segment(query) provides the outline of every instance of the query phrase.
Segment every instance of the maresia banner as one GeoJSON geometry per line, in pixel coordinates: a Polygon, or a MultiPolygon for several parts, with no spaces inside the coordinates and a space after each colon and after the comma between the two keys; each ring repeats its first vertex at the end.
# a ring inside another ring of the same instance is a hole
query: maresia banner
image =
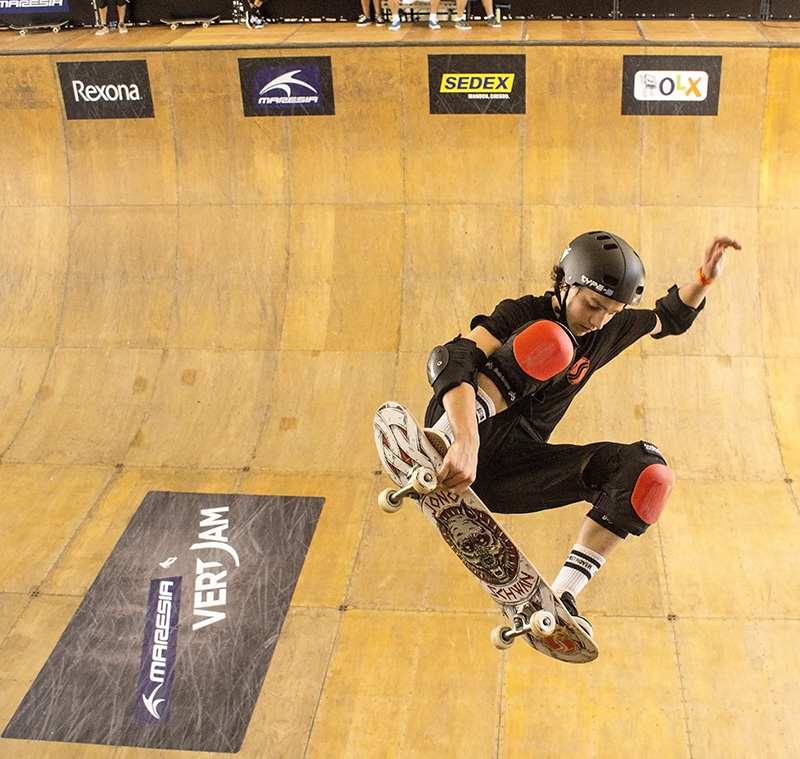
{"type": "Polygon", "coordinates": [[[2,735],[6,738],[232,753],[240,748],[277,643],[322,508],[323,498],[154,492],[145,497],[2,735]]]}

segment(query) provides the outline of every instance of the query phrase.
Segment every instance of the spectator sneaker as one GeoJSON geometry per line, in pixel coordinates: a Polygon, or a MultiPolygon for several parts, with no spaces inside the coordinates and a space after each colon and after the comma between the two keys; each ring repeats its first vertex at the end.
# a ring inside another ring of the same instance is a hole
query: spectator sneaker
{"type": "Polygon", "coordinates": [[[100,36],[104,35],[109,33],[109,27],[105,25],[102,25],[95,33],[95,35],[100,36]]]}
{"type": "Polygon", "coordinates": [[[357,23],[357,27],[365,27],[371,25],[371,18],[363,14],[360,14],[357,23]]]}
{"type": "Polygon", "coordinates": [[[455,28],[462,31],[467,31],[472,29],[468,21],[464,18],[462,19],[455,19],[455,28]]]}
{"type": "Polygon", "coordinates": [[[400,19],[393,19],[390,25],[389,26],[389,30],[392,31],[399,31],[401,27],[401,23],[400,19]]]}
{"type": "Polygon", "coordinates": [[[441,28],[440,24],[439,24],[438,20],[434,19],[429,19],[428,25],[430,30],[440,30],[441,28]]]}
{"type": "Polygon", "coordinates": [[[501,28],[501,24],[499,20],[494,15],[490,15],[485,17],[486,24],[492,28],[501,28]]]}

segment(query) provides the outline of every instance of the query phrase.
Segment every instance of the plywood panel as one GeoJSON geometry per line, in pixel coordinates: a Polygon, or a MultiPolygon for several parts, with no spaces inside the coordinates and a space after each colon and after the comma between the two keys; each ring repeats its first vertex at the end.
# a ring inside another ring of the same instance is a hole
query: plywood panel
{"type": "Polygon", "coordinates": [[[171,350],[165,354],[156,380],[151,385],[152,398],[146,418],[135,429],[126,463],[135,466],[179,466],[224,468],[240,468],[248,465],[258,442],[272,393],[275,374],[275,355],[269,352],[196,350],[171,350]]]}
{"type": "Polygon", "coordinates": [[[161,348],[165,343],[172,305],[175,271],[177,224],[175,209],[170,207],[131,206],[127,207],[80,207],[74,211],[71,231],[69,270],[66,283],[59,343],[69,347],[110,347],[161,348]]]}
{"type": "Polygon", "coordinates": [[[485,638],[476,631],[487,622],[484,615],[425,615],[396,612],[377,613],[354,610],[344,616],[309,746],[308,757],[328,757],[332,755],[381,757],[400,756],[421,759],[432,756],[492,756],[497,742],[497,724],[495,716],[498,700],[496,671],[500,656],[484,643],[485,638]],[[456,677],[461,687],[449,688],[456,677]],[[413,694],[425,694],[421,700],[413,694]]]}
{"type": "Polygon", "coordinates": [[[0,141],[0,164],[3,168],[0,178],[0,206],[26,206],[63,205],[67,203],[69,189],[61,113],[60,96],[51,62],[46,57],[16,56],[0,57],[0,125],[6,138],[0,141]]]}
{"type": "MultiPolygon", "coordinates": [[[[682,617],[716,617],[745,620],[750,619],[795,618],[800,611],[800,580],[791,573],[768,571],[763,568],[764,556],[769,556],[770,567],[784,566],[787,561],[791,563],[800,534],[800,517],[785,483],[742,481],[679,483],[661,527],[667,576],[671,593],[670,603],[672,611],[682,617]]],[[[707,649],[715,644],[701,643],[707,649]]]]}
{"type": "Polygon", "coordinates": [[[323,49],[314,52],[320,55],[331,54],[334,77],[336,117],[322,116],[293,119],[289,125],[291,199],[293,203],[368,203],[379,197],[383,203],[398,203],[403,193],[402,159],[403,128],[400,122],[400,102],[395,95],[401,85],[397,63],[397,53],[387,49],[352,50],[345,54],[323,49]]]}
{"type": "Polygon", "coordinates": [[[341,350],[358,351],[393,350],[397,344],[403,258],[403,220],[401,208],[390,205],[338,205],[334,206],[301,206],[291,211],[290,248],[285,322],[281,342],[282,350],[341,350]]]}
{"type": "Polygon", "coordinates": [[[13,466],[4,464],[0,473],[0,510],[4,514],[0,527],[0,538],[4,545],[15,546],[14,550],[7,552],[5,563],[8,571],[3,575],[2,593],[23,593],[38,592],[59,558],[64,546],[84,519],[109,477],[108,471],[101,468],[86,467],[32,466],[13,466]]]}
{"type": "Polygon", "coordinates": [[[502,204],[463,204],[453,205],[441,204],[413,206],[407,211],[402,310],[400,328],[400,345],[403,350],[427,350],[469,330],[470,319],[478,313],[489,313],[503,297],[515,297],[519,294],[520,224],[519,208],[502,204]]]}
{"type": "Polygon", "coordinates": [[[170,322],[168,345],[179,348],[275,350],[278,346],[283,325],[287,284],[286,279],[288,218],[286,209],[278,206],[262,207],[215,205],[182,207],[179,215],[175,296],[170,322]]]}
{"type": "Polygon", "coordinates": [[[798,379],[800,368],[800,359],[794,357],[781,359],[777,358],[767,360],[766,366],[772,413],[783,465],[789,478],[795,481],[800,481],[800,434],[798,430],[797,420],[800,419],[800,386],[798,379]]]}
{"type": "Polygon", "coordinates": [[[3,270],[0,276],[0,344],[8,346],[53,346],[58,329],[65,289],[65,277],[68,264],[69,212],[65,206],[0,206],[0,225],[4,240],[3,270]]]}
{"type": "Polygon", "coordinates": [[[341,352],[320,352],[282,351],[278,359],[277,372],[270,390],[269,415],[251,466],[280,473],[362,472],[374,469],[376,456],[371,433],[374,411],[386,398],[383,389],[390,386],[393,373],[393,358],[387,353],[360,353],[356,356],[341,352]],[[345,390],[356,385],[359,392],[352,393],[345,390]],[[370,383],[360,382],[359,377],[370,377],[370,383]]]}
{"type": "Polygon", "coordinates": [[[169,80],[175,126],[178,192],[183,204],[218,204],[231,203],[236,182],[234,155],[238,152],[236,124],[241,120],[241,109],[236,109],[238,73],[234,57],[220,56],[214,66],[207,66],[207,55],[202,52],[187,52],[177,56],[170,56],[165,60],[166,74],[169,80]]]}
{"type": "Polygon", "coordinates": [[[731,623],[727,621],[717,620],[680,621],[677,626],[678,649],[683,662],[683,684],[687,701],[688,723],[694,755],[714,759],[760,753],[766,756],[792,756],[800,743],[800,735],[793,707],[797,698],[798,667],[794,657],[786,656],[799,632],[797,620],[761,620],[731,623]],[[698,641],[714,641],[714,655],[710,660],[708,645],[694,645],[698,641]]]}
{"type": "Polygon", "coordinates": [[[687,759],[692,756],[685,733],[681,686],[671,627],[666,621],[621,617],[603,621],[597,637],[602,652],[600,658],[590,665],[568,666],[537,656],[532,658],[527,650],[514,648],[509,652],[504,694],[505,722],[501,756],[514,759],[535,755],[552,759],[573,753],[578,746],[583,755],[603,759],[614,759],[632,748],[637,756],[664,756],[687,759]],[[629,647],[635,648],[639,654],[632,658],[629,647]],[[595,705],[587,711],[586,704],[595,705]]]}
{"type": "Polygon", "coordinates": [[[767,95],[764,106],[763,151],[761,163],[761,189],[762,203],[769,207],[796,207],[800,202],[800,184],[797,180],[800,170],[800,114],[797,109],[788,106],[800,86],[800,73],[798,66],[800,51],[792,49],[775,49],[770,51],[769,64],[769,78],[767,84],[767,95]]]}
{"type": "Polygon", "coordinates": [[[159,351],[135,350],[62,349],[55,352],[27,420],[4,457],[6,461],[21,463],[41,462],[67,464],[113,465],[121,461],[144,418],[161,358],[159,351]]]}
{"type": "Polygon", "coordinates": [[[524,130],[523,197],[526,204],[573,206],[626,206],[639,203],[641,166],[640,125],[638,119],[620,115],[620,88],[623,55],[630,51],[624,48],[590,48],[562,47],[557,49],[534,48],[526,52],[528,71],[528,94],[529,112],[524,130]]]}
{"type": "Polygon", "coordinates": [[[800,358],[800,332],[795,327],[800,321],[800,303],[796,295],[796,283],[800,277],[800,220],[796,208],[763,208],[759,216],[758,276],[750,285],[761,306],[763,350],[766,356],[800,358]]]}
{"type": "Polygon", "coordinates": [[[748,480],[782,479],[783,473],[772,423],[763,363],[760,359],[710,357],[647,357],[645,373],[645,410],[650,438],[660,448],[679,477],[748,480]],[[747,388],[733,398],[730,389],[736,387],[747,388]]]}

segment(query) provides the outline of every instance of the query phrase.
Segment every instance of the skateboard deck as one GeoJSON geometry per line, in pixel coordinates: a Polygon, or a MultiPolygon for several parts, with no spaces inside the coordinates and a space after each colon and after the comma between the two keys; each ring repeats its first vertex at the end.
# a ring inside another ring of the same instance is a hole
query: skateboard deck
{"type": "Polygon", "coordinates": [[[396,511],[403,497],[408,495],[415,499],[422,513],[436,528],[450,548],[475,577],[512,624],[496,628],[492,635],[492,641],[497,648],[508,648],[516,637],[521,637],[540,653],[564,662],[585,663],[597,658],[598,650],[594,641],[576,622],[534,566],[471,488],[459,496],[437,487],[435,473],[441,468],[444,449],[434,436],[429,437],[405,408],[392,401],[379,407],[374,420],[375,443],[385,471],[400,490],[387,490],[382,493],[379,502],[384,511],[396,511]]]}
{"type": "Polygon", "coordinates": [[[178,29],[182,25],[191,25],[200,24],[203,28],[207,28],[215,21],[221,17],[218,14],[217,16],[200,18],[172,19],[160,19],[161,22],[169,26],[174,30],[178,29]]]}
{"type": "Polygon", "coordinates": [[[33,31],[43,31],[48,30],[57,33],[70,22],[68,20],[64,20],[42,24],[34,24],[22,26],[10,25],[8,26],[13,30],[18,31],[20,35],[25,35],[33,31]]]}

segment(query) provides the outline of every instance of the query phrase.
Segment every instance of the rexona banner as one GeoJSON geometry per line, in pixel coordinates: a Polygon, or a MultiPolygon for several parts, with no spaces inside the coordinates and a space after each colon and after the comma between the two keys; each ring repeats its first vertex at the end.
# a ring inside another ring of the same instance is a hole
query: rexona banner
{"type": "Polygon", "coordinates": [[[45,13],[60,13],[67,14],[69,10],[68,0],[0,0],[0,14],[4,15],[18,13],[32,14],[45,13]]]}
{"type": "Polygon", "coordinates": [[[622,115],[717,115],[720,87],[722,56],[623,56],[622,115]]]}
{"type": "Polygon", "coordinates": [[[333,82],[330,57],[310,57],[294,58],[259,58],[239,59],[240,80],[244,113],[246,117],[260,116],[325,115],[335,115],[333,82]]]}
{"type": "Polygon", "coordinates": [[[428,55],[430,114],[525,114],[525,55],[428,55]]]}
{"type": "Polygon", "coordinates": [[[121,61],[67,62],[57,64],[67,119],[109,119],[154,118],[154,111],[146,60],[119,60],[121,61]]]}

